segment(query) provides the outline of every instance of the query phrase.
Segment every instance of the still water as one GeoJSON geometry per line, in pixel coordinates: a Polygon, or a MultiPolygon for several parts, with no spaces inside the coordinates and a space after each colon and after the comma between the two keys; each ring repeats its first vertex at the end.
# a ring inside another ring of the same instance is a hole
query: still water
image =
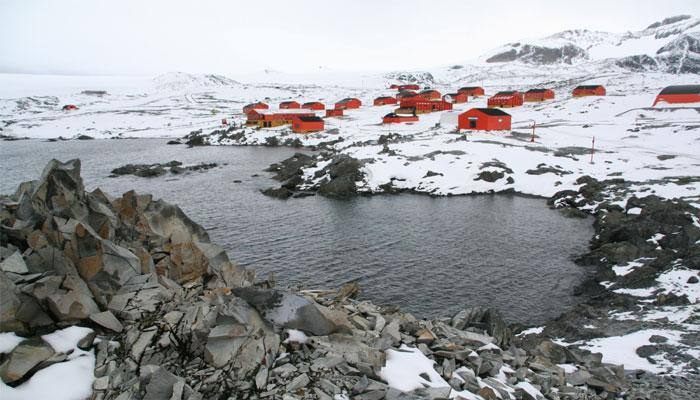
{"type": "Polygon", "coordinates": [[[299,199],[279,200],[263,196],[259,190],[276,184],[263,169],[290,156],[293,149],[250,147],[204,147],[188,149],[184,146],[168,146],[163,139],[71,141],[50,143],[38,140],[0,142],[0,193],[12,193],[20,182],[38,178],[49,159],[81,158],[85,186],[89,190],[99,187],[114,196],[133,189],[179,205],[190,217],[208,230],[212,240],[226,249],[231,259],[248,268],[254,268],[262,278],[273,270],[280,285],[314,288],[333,288],[357,279],[363,290],[362,296],[379,304],[390,304],[426,317],[451,315],[464,307],[479,305],[499,308],[509,321],[536,324],[558,315],[577,302],[571,294],[574,286],[584,278],[587,271],[570,260],[585,251],[593,231],[590,220],[568,219],[546,207],[544,200],[512,196],[476,196],[441,198],[415,195],[361,197],[340,201],[317,196],[299,199]],[[159,178],[107,177],[112,169],[128,163],[154,163],[178,160],[188,164],[216,162],[222,166],[212,170],[159,178]]]}

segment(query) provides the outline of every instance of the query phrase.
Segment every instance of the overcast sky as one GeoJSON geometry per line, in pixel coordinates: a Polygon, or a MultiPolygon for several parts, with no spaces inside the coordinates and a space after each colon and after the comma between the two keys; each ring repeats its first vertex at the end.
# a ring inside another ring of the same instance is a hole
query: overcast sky
{"type": "Polygon", "coordinates": [[[384,0],[312,1],[296,0],[219,1],[139,0],[0,0],[0,72],[56,73],[67,74],[156,74],[169,71],[206,72],[234,75],[268,69],[289,72],[313,71],[321,67],[338,70],[360,70],[371,71],[422,68],[464,62],[500,45],[521,39],[545,36],[562,30],[580,28],[618,32],[642,29],[655,21],[678,14],[700,15],[700,0],[618,0],[550,1],[384,0]]]}

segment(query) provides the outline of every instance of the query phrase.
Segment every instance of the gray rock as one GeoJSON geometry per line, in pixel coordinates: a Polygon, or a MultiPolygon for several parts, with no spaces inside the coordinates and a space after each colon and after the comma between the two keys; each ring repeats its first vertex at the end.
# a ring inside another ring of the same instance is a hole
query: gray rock
{"type": "Polygon", "coordinates": [[[91,297],[84,293],[72,290],[64,293],[57,293],[50,295],[47,299],[47,303],[52,314],[60,321],[78,321],[86,319],[92,314],[99,313],[100,311],[99,307],[91,297]]]}
{"type": "Polygon", "coordinates": [[[313,301],[292,293],[275,289],[260,289],[248,287],[233,289],[234,294],[248,302],[252,306],[268,321],[279,327],[297,329],[316,336],[324,336],[337,331],[336,325],[330,320],[326,318],[313,301]]]}
{"type": "Polygon", "coordinates": [[[28,268],[26,264],[19,251],[15,251],[13,254],[1,262],[0,263],[0,270],[5,272],[9,272],[19,274],[25,274],[29,272],[28,268]]]}
{"type": "Polygon", "coordinates": [[[291,382],[286,385],[286,390],[290,392],[293,392],[297,390],[305,387],[310,383],[310,379],[308,375],[304,373],[294,378],[291,382]]]}
{"type": "Polygon", "coordinates": [[[267,384],[268,376],[268,371],[267,367],[263,366],[261,366],[255,376],[255,383],[258,390],[260,390],[264,389],[267,384]]]}
{"type": "Polygon", "coordinates": [[[47,343],[40,338],[24,340],[12,350],[7,358],[0,366],[0,376],[5,383],[12,383],[21,380],[31,371],[41,363],[51,358],[55,353],[54,349],[47,343]]]}
{"type": "Polygon", "coordinates": [[[92,314],[88,317],[91,321],[105,328],[118,333],[122,332],[123,326],[121,322],[109,311],[105,311],[92,314]]]}

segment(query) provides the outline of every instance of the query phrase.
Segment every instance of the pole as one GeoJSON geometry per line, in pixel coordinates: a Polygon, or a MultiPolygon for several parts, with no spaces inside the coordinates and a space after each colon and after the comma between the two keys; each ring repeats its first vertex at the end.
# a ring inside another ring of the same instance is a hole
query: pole
{"type": "Polygon", "coordinates": [[[533,119],[532,130],[531,142],[535,142],[535,131],[536,123],[533,119]]]}
{"type": "Polygon", "coordinates": [[[592,138],[591,156],[590,160],[590,164],[593,164],[593,157],[595,149],[594,150],[595,142],[595,137],[592,138]]]}

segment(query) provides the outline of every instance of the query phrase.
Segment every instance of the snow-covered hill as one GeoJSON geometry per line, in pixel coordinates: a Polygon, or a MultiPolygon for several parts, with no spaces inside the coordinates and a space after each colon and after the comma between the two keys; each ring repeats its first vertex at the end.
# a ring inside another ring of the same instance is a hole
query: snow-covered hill
{"type": "Polygon", "coordinates": [[[507,44],[485,54],[477,60],[479,64],[504,63],[516,62],[535,65],[566,64],[578,64],[608,60],[621,67],[636,70],[656,70],[674,73],[700,73],[700,19],[687,15],[680,15],[655,22],[643,30],[617,33],[583,30],[566,30],[541,39],[531,39],[507,44]]]}
{"type": "Polygon", "coordinates": [[[238,85],[240,83],[223,75],[207,74],[192,74],[181,72],[171,72],[155,77],[153,80],[156,90],[163,92],[166,91],[174,91],[193,90],[207,88],[212,88],[238,85]]]}

